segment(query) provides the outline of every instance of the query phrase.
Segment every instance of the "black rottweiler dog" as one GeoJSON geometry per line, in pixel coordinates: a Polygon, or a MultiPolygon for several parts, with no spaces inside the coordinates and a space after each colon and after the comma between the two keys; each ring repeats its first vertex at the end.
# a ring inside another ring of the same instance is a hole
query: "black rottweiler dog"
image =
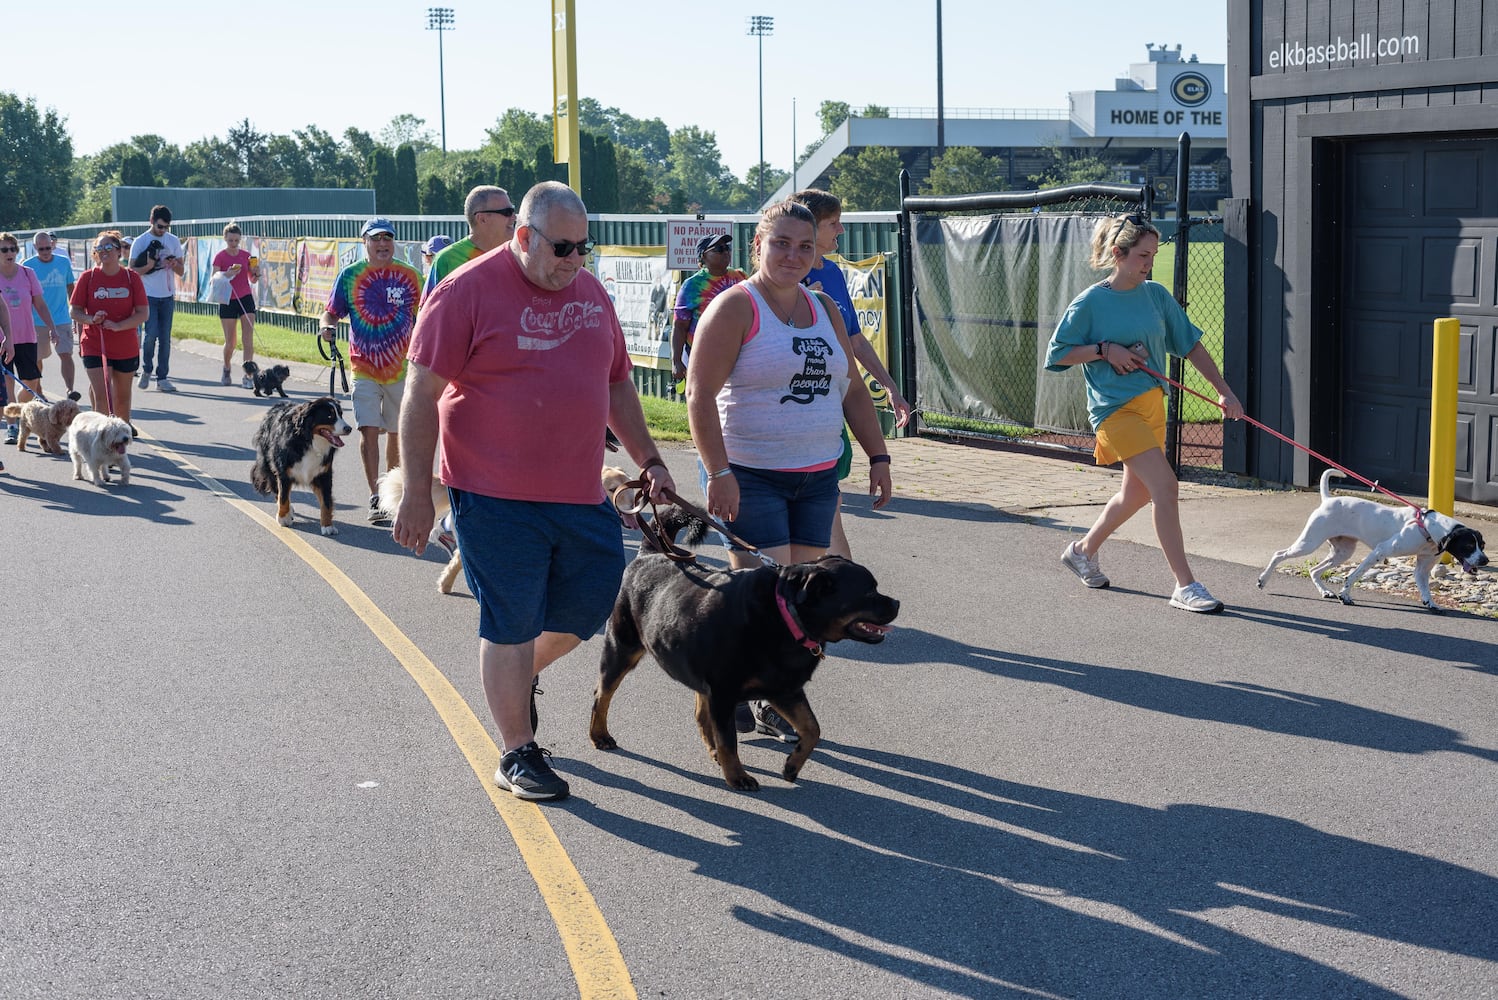
{"type": "Polygon", "coordinates": [[[288,366],[279,364],[263,370],[254,362],[243,362],[243,370],[252,377],[254,395],[268,397],[277,392],[283,399],[289,398],[282,387],[285,380],[289,378],[291,373],[288,366]]]}
{"type": "Polygon", "coordinates": [[[862,566],[836,555],[785,567],[721,571],[642,552],[627,569],[606,632],[589,733],[595,747],[606,750],[618,747],[606,724],[610,702],[623,678],[648,651],[669,675],[696,692],[696,719],[702,738],[730,788],[753,792],[760,786],[739,761],[734,705],[748,699],[765,699],[793,725],[800,739],[781,772],[787,781],[794,781],[819,740],[820,729],[803,690],[823,658],[823,644],[848,639],[866,643],[882,643],[899,610],[899,602],[879,592],[874,576],[862,566]]]}

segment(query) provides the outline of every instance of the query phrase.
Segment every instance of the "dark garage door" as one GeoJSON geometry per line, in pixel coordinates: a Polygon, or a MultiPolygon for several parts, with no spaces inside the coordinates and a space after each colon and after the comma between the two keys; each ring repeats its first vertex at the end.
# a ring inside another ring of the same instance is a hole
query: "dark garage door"
{"type": "Polygon", "coordinates": [[[1477,503],[1498,503],[1498,379],[1495,370],[1495,327],[1498,317],[1498,139],[1440,141],[1414,138],[1353,143],[1345,155],[1343,274],[1341,293],[1341,447],[1347,466],[1402,493],[1425,496],[1428,483],[1433,319],[1453,315],[1461,320],[1455,496],[1477,503]]]}

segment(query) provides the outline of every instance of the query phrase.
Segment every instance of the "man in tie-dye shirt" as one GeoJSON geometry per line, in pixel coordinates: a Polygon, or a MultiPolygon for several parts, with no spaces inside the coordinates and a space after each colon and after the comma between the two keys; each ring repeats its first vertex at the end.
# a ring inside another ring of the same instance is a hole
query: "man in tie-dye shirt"
{"type": "Polygon", "coordinates": [[[732,242],[730,235],[723,234],[704,238],[698,244],[699,261],[703,267],[683,281],[675,306],[671,343],[673,379],[679,382],[685,378],[691,342],[697,323],[713,298],[728,287],[747,279],[747,274],[741,270],[727,266],[731,260],[732,242]]]}
{"type": "Polygon", "coordinates": [[[366,257],[344,268],[337,277],[322,320],[322,338],[332,341],[339,318],[349,318],[349,355],[353,376],[353,411],[361,438],[361,455],[370,495],[368,520],[383,521],[376,492],[379,473],[379,434],[387,433],[386,462],[388,469],[399,465],[398,421],[405,381],[408,348],[419,305],[422,277],[416,269],[394,258],[394,228],[386,218],[369,219],[361,231],[366,257]]]}

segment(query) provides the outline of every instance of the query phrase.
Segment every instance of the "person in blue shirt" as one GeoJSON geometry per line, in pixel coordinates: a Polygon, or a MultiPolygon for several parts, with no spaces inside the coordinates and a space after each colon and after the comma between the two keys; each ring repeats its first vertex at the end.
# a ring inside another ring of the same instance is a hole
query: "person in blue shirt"
{"type": "Polygon", "coordinates": [[[1098,551],[1107,538],[1139,510],[1152,502],[1155,533],[1176,583],[1170,606],[1198,613],[1215,613],[1224,606],[1195,578],[1188,563],[1179,516],[1178,483],[1165,453],[1165,384],[1140,367],[1164,370],[1168,354],[1186,358],[1219,393],[1218,403],[1227,419],[1241,419],[1244,410],[1201,341],[1202,334],[1163,285],[1149,280],[1159,245],[1159,232],[1144,216],[1131,214],[1100,219],[1092,237],[1090,262],[1096,270],[1111,269],[1110,276],[1079,294],[1068,307],[1048,345],[1045,369],[1058,372],[1082,364],[1090,423],[1096,435],[1095,458],[1099,465],[1124,464],[1122,484],[1083,539],[1068,545],[1060,560],[1091,589],[1106,588],[1110,582],[1099,566],[1098,551]]]}

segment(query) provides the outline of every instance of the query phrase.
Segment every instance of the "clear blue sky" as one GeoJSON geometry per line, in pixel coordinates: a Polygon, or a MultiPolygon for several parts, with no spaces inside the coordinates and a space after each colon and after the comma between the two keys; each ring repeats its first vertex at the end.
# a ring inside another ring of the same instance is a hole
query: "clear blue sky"
{"type": "MultiPolygon", "coordinates": [[[[351,125],[375,134],[398,113],[414,113],[439,133],[438,33],[428,30],[425,2],[272,0],[150,8],[112,0],[83,0],[53,8],[33,4],[7,18],[6,47],[13,69],[0,87],[62,113],[80,155],[147,132],[183,146],[248,117],[263,132],[286,133],[312,122],[338,136],[351,125]],[[114,67],[108,86],[97,75],[100,65],[114,67]]],[[[739,177],[759,158],[758,40],[746,34],[749,14],[773,16],[774,32],[763,40],[765,159],[787,170],[793,153],[818,135],[816,112],[823,99],[898,107],[936,106],[936,21],[934,0],[871,0],[813,4],[750,0],[748,5],[577,0],[579,93],[642,119],[659,117],[672,129],[691,124],[715,133],[724,163],[739,177]]],[[[952,108],[1066,108],[1069,90],[1110,89],[1131,63],[1146,61],[1146,42],[1181,47],[1204,62],[1226,62],[1224,0],[1154,0],[1142,6],[1103,0],[1059,0],[1044,9],[1053,24],[1044,40],[1011,18],[1035,9],[1026,4],[976,0],[943,0],[944,104],[952,108]]],[[[548,0],[450,2],[456,25],[444,37],[448,149],[475,148],[498,116],[510,106],[545,114],[551,105],[550,8],[548,0]]]]}

